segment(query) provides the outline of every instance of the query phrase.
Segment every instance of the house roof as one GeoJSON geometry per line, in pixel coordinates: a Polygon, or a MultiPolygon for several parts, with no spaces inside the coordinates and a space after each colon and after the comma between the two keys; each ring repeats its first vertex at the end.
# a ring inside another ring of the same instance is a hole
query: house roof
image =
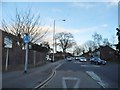
{"type": "MultiPolygon", "coordinates": [[[[101,49],[108,48],[112,50],[114,52],[116,52],[116,50],[107,45],[105,46],[101,46],[97,49],[96,49],[93,51],[91,52],[93,53],[101,49]]],[[[81,55],[86,55],[90,53],[90,51],[87,52],[81,55]]]]}
{"type": "Polygon", "coordinates": [[[102,49],[107,48],[111,49],[112,51],[116,52],[116,50],[107,45],[105,46],[101,46],[97,49],[96,49],[92,52],[95,52],[102,49]]]}

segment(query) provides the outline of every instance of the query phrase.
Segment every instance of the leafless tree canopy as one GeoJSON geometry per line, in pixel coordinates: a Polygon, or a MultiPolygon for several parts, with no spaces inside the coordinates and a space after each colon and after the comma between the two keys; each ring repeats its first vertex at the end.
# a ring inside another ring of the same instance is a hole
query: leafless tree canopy
{"type": "Polygon", "coordinates": [[[92,51],[98,48],[97,47],[97,46],[95,42],[90,40],[88,40],[88,41],[84,43],[83,47],[85,51],[87,51],[92,50],[92,51]]]}
{"type": "Polygon", "coordinates": [[[73,53],[76,55],[80,55],[82,52],[83,51],[81,47],[80,46],[76,46],[74,49],[73,53]]]}
{"type": "Polygon", "coordinates": [[[102,40],[102,36],[99,34],[95,32],[94,35],[92,35],[93,38],[95,43],[99,46],[98,47],[100,46],[102,40]]]}
{"type": "Polygon", "coordinates": [[[3,20],[2,25],[3,30],[16,36],[20,39],[23,38],[24,33],[26,33],[30,35],[31,41],[29,42],[34,43],[35,43],[39,41],[41,41],[41,40],[46,34],[48,30],[49,29],[43,28],[45,27],[41,25],[41,21],[40,14],[33,14],[32,15],[31,10],[25,11],[27,12],[21,12],[23,13],[18,12],[17,8],[16,11],[16,13],[15,18],[11,18],[11,23],[8,24],[7,20],[6,22],[5,19],[3,20]]]}
{"type": "Polygon", "coordinates": [[[62,49],[65,54],[66,50],[66,49],[71,48],[74,44],[75,46],[75,42],[72,34],[70,33],[61,32],[61,33],[56,34],[56,40],[58,40],[57,45],[59,45],[62,49]]]}
{"type": "Polygon", "coordinates": [[[104,47],[106,45],[111,46],[111,45],[108,39],[106,37],[105,39],[104,37],[103,42],[104,47]]]}

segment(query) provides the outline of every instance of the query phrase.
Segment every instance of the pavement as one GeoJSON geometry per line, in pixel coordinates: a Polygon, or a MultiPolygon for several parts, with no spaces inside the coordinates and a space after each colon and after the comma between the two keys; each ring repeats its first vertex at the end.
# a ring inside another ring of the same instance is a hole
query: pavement
{"type": "Polygon", "coordinates": [[[50,77],[53,72],[53,70],[57,68],[59,66],[65,61],[63,60],[62,60],[55,62],[51,63],[47,63],[47,64],[42,66],[30,69],[28,69],[27,73],[23,73],[25,72],[23,70],[19,71],[10,72],[2,73],[2,88],[34,88],[43,82],[48,78],[50,77]]]}

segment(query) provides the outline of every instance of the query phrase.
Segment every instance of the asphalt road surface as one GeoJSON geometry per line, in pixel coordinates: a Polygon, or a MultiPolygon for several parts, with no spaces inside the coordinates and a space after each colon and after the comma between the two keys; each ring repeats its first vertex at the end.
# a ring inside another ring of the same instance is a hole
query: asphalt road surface
{"type": "Polygon", "coordinates": [[[46,84],[41,87],[42,88],[118,88],[118,65],[113,63],[109,62],[105,65],[98,65],[90,64],[90,62],[80,62],[76,60],[68,61],[66,60],[62,65],[55,70],[55,74],[53,78],[46,83],[46,84]]]}

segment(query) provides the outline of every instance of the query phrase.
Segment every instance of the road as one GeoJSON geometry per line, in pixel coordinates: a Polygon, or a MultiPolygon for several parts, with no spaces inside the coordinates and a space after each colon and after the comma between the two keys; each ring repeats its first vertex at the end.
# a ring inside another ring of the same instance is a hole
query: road
{"type": "Polygon", "coordinates": [[[116,64],[112,64],[114,63],[109,62],[105,65],[98,65],[90,64],[90,62],[80,62],[75,60],[69,61],[66,60],[62,65],[55,70],[55,74],[52,79],[51,79],[45,84],[40,88],[118,88],[118,65],[116,64]]]}

